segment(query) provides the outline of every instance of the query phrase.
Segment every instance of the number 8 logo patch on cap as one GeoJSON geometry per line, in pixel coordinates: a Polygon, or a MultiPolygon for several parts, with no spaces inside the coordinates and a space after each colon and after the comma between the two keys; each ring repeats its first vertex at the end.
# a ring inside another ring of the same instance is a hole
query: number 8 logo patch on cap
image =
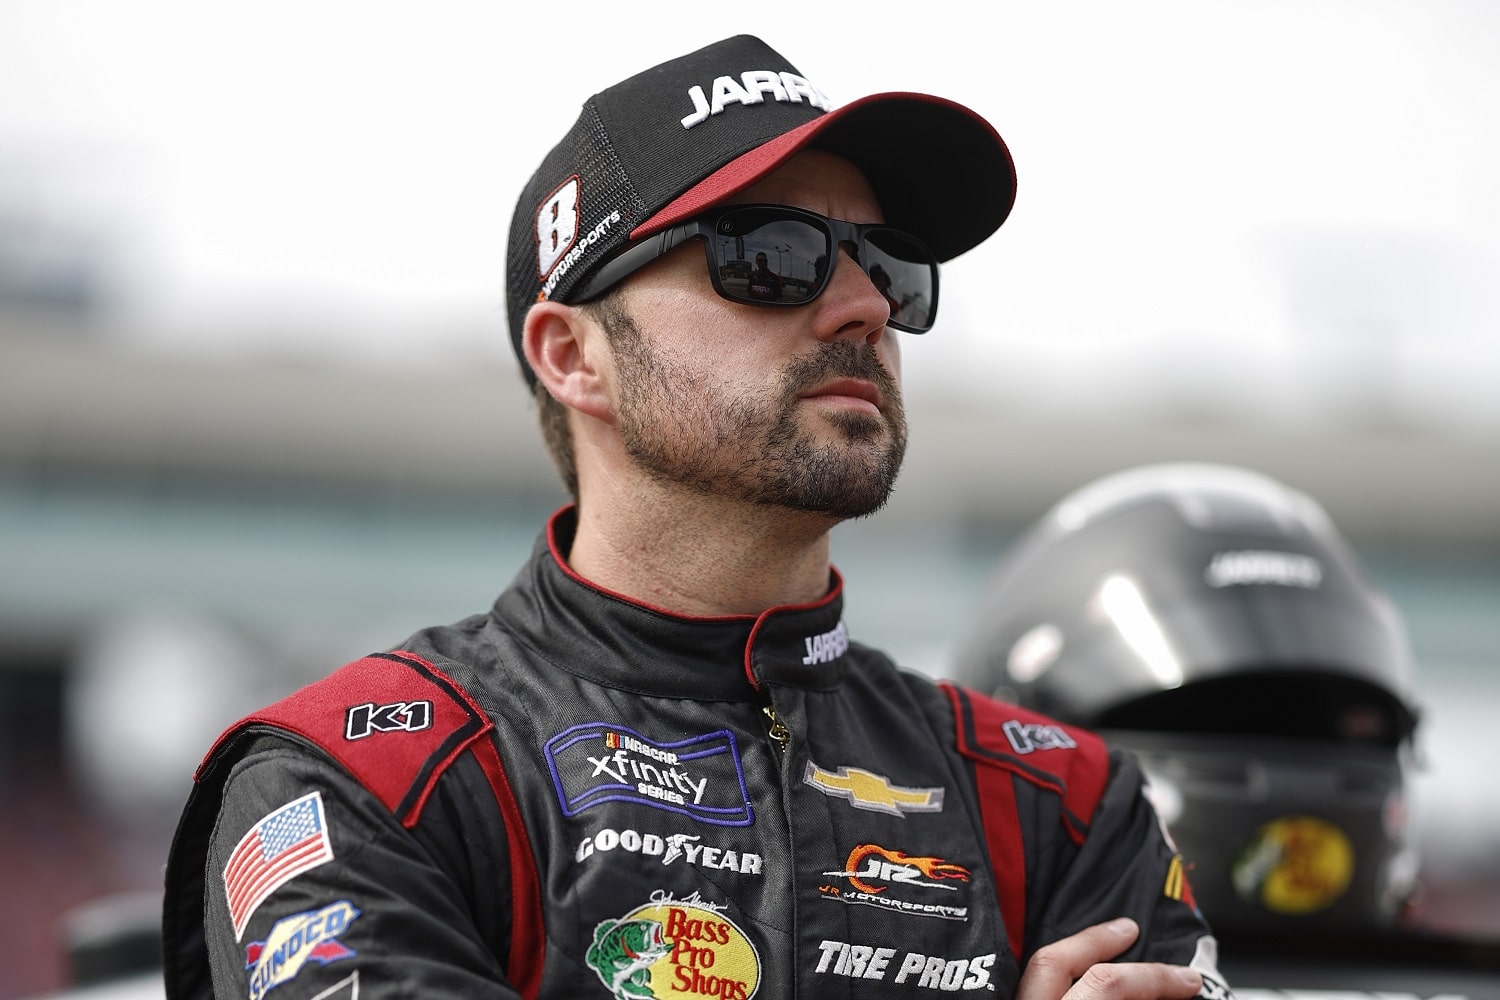
{"type": "Polygon", "coordinates": [[[546,198],[538,210],[535,223],[539,280],[545,280],[551,272],[577,241],[580,221],[579,214],[580,181],[575,175],[568,178],[546,198]]]}

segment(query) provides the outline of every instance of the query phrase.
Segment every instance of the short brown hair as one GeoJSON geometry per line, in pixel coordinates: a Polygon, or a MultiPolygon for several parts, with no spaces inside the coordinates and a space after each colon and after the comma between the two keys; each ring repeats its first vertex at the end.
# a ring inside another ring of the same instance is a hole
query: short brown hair
{"type": "Polygon", "coordinates": [[[572,435],[568,422],[568,409],[554,398],[545,386],[539,381],[532,386],[542,438],[561,477],[565,486],[575,503],[578,499],[578,480],[572,435]]]}

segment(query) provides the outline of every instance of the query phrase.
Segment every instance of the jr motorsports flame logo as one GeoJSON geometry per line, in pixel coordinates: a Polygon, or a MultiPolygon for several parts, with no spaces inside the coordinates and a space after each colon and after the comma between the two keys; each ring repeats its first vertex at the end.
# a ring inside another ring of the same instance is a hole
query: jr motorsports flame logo
{"type": "Polygon", "coordinates": [[[617,1000],[665,1000],[669,998],[732,1000],[750,1000],[758,989],[761,967],[757,950],[738,925],[722,912],[724,906],[702,900],[697,893],[680,900],[664,889],[655,891],[648,902],[614,919],[607,919],[596,925],[594,939],[584,958],[617,1000]]]}
{"type": "Polygon", "coordinates": [[[944,880],[967,881],[970,873],[966,868],[935,857],[915,857],[873,844],[861,844],[851,851],[843,871],[829,871],[826,875],[847,877],[851,885],[861,891],[873,894],[883,892],[889,886],[871,884],[878,882],[917,885],[953,891],[957,886],[943,884],[944,880]]]}
{"type": "Polygon", "coordinates": [[[951,897],[945,898],[939,893],[956,893],[971,878],[969,869],[938,857],[911,855],[867,842],[856,846],[850,853],[842,870],[823,872],[824,877],[847,880],[846,886],[828,882],[819,887],[823,897],[854,905],[867,905],[909,914],[959,920],[967,920],[967,906],[951,897]]]}

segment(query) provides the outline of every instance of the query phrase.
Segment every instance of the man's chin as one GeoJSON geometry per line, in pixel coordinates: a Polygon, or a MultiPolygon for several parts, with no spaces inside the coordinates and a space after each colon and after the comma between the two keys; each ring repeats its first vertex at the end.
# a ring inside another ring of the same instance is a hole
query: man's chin
{"type": "Polygon", "coordinates": [[[852,497],[846,496],[831,500],[797,498],[765,499],[761,501],[764,506],[807,518],[809,524],[815,524],[823,528],[830,527],[844,521],[856,520],[873,515],[885,506],[890,496],[890,490],[877,497],[852,497]]]}
{"type": "Polygon", "coordinates": [[[836,409],[830,408],[816,415],[817,422],[827,428],[821,436],[825,438],[820,444],[835,445],[841,442],[852,443],[876,443],[883,447],[888,446],[893,436],[891,424],[884,414],[877,414],[858,409],[842,408],[836,409]]]}
{"type": "Polygon", "coordinates": [[[783,508],[840,520],[865,517],[883,508],[891,495],[902,460],[902,450],[883,441],[860,444],[838,443],[822,448],[822,457],[805,456],[807,460],[794,474],[774,481],[758,499],[783,508]]]}

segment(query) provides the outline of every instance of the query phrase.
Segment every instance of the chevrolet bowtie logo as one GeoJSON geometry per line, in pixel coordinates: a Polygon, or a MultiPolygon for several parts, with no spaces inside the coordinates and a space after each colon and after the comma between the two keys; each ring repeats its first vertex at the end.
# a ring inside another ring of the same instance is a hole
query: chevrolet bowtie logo
{"type": "Polygon", "coordinates": [[[855,808],[881,812],[899,816],[914,812],[939,812],[942,808],[944,790],[940,787],[928,788],[893,786],[886,777],[859,768],[840,767],[835,771],[828,771],[809,761],[804,774],[804,781],[828,795],[847,799],[855,808]]]}

